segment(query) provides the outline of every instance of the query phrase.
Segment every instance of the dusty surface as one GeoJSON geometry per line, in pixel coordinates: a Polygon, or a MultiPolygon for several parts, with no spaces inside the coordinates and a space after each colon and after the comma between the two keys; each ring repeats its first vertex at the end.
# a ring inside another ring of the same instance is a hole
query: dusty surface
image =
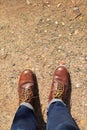
{"type": "MultiPolygon", "coordinates": [[[[77,123],[81,130],[87,130],[87,0],[77,0],[77,4],[80,10],[81,14],[80,16],[76,17],[77,15],[73,9],[69,0],[58,0],[53,1],[49,0],[48,4],[46,0],[41,1],[37,0],[31,0],[29,3],[24,0],[0,0],[0,130],[9,130],[16,110],[18,107],[18,92],[17,94],[18,81],[20,74],[24,69],[28,68],[32,69],[36,73],[38,82],[40,99],[42,114],[46,123],[46,110],[48,97],[51,84],[52,76],[55,69],[60,63],[65,63],[71,75],[72,83],[71,111],[73,117],[77,123]]],[[[41,130],[45,129],[42,127],[41,130]]],[[[39,123],[40,127],[42,125],[39,123]]]]}

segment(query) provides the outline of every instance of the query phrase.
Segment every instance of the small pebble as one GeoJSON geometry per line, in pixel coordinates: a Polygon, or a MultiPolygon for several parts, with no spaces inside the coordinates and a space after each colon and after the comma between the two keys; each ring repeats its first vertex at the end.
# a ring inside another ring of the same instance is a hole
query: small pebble
{"type": "Polygon", "coordinates": [[[28,6],[31,2],[28,0],[26,0],[26,4],[27,2],[28,6]]]}
{"type": "Polygon", "coordinates": [[[44,30],[45,33],[47,33],[47,30],[44,30]]]}
{"type": "Polygon", "coordinates": [[[58,50],[58,52],[61,52],[61,50],[58,50]]]}
{"type": "Polygon", "coordinates": [[[86,62],[87,61],[87,57],[85,57],[86,62]]]}
{"type": "Polygon", "coordinates": [[[50,21],[49,17],[48,19],[47,17],[47,22],[50,21]]]}
{"type": "Polygon", "coordinates": [[[73,35],[71,34],[73,33],[69,33],[69,36],[73,35]]]}
{"type": "Polygon", "coordinates": [[[78,10],[79,8],[78,7],[74,7],[73,10],[74,11],[78,10]]]}
{"type": "Polygon", "coordinates": [[[5,59],[7,56],[8,55],[6,50],[3,48],[0,50],[0,59],[5,59]]]}
{"type": "Polygon", "coordinates": [[[15,62],[14,64],[11,66],[15,66],[15,62]]]}
{"type": "Polygon", "coordinates": [[[3,51],[4,51],[4,48],[0,49],[3,51]]]}
{"type": "Polygon", "coordinates": [[[63,35],[59,34],[59,38],[60,37],[63,35]]]}
{"type": "Polygon", "coordinates": [[[75,30],[74,34],[76,35],[80,32],[78,30],[75,30]]]}
{"type": "Polygon", "coordinates": [[[63,22],[60,23],[64,26],[66,24],[63,22]]]}
{"type": "Polygon", "coordinates": [[[57,47],[60,49],[62,49],[62,46],[57,47]]]}
{"type": "Polygon", "coordinates": [[[58,23],[58,21],[55,21],[56,26],[58,23]]]}
{"type": "Polygon", "coordinates": [[[62,3],[57,4],[57,8],[58,8],[62,5],[61,4],[62,3]]]}
{"type": "Polygon", "coordinates": [[[82,16],[78,19],[82,20],[84,18],[82,16]]]}
{"type": "Polygon", "coordinates": [[[80,86],[80,84],[76,84],[76,87],[79,88],[80,86]]]}
{"type": "Polygon", "coordinates": [[[50,7],[49,3],[47,6],[50,7]]]}

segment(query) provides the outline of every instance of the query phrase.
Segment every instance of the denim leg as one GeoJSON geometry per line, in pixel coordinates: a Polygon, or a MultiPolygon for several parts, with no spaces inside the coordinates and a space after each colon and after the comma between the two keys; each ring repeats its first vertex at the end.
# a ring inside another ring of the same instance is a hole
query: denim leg
{"type": "Polygon", "coordinates": [[[72,118],[68,110],[68,109],[65,104],[61,101],[55,101],[55,100],[54,98],[52,102],[49,106],[49,107],[47,115],[48,115],[47,124],[46,130],[78,130],[78,128],[72,118]]]}
{"type": "Polygon", "coordinates": [[[11,130],[38,130],[37,125],[36,118],[33,110],[24,105],[23,105],[19,106],[19,107],[15,115],[12,126],[11,125],[11,130]]]}

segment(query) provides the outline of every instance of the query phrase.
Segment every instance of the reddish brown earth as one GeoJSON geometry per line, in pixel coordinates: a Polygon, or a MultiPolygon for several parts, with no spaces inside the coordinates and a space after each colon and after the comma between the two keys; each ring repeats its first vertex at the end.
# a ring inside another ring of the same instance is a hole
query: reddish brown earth
{"type": "MultiPolygon", "coordinates": [[[[60,63],[64,63],[70,72],[72,83],[71,109],[72,115],[81,130],[87,130],[87,0],[77,0],[77,6],[75,9],[72,5],[70,0],[57,0],[53,1],[49,0],[48,2],[45,0],[39,1],[41,0],[30,0],[30,4],[25,0],[1,0],[0,3],[0,130],[9,130],[15,113],[18,107],[18,95],[17,91],[18,85],[18,81],[20,74],[24,69],[28,68],[33,70],[36,74],[38,82],[41,109],[44,121],[45,123],[47,118],[46,116],[46,112],[48,97],[52,80],[53,73],[55,69],[60,63]]],[[[39,121],[40,130],[45,130],[44,123],[39,121]]]]}

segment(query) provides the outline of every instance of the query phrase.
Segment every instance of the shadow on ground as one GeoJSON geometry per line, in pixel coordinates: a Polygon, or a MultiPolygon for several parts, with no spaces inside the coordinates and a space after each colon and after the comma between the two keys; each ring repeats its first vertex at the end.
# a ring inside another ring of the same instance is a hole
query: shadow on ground
{"type": "Polygon", "coordinates": [[[40,99],[39,96],[39,92],[37,79],[35,74],[33,74],[34,79],[35,83],[35,89],[36,87],[35,92],[35,97],[37,97],[33,100],[36,100],[34,102],[34,106],[36,114],[36,116],[38,124],[38,130],[45,130],[46,128],[46,123],[44,121],[41,109],[40,99]]]}

